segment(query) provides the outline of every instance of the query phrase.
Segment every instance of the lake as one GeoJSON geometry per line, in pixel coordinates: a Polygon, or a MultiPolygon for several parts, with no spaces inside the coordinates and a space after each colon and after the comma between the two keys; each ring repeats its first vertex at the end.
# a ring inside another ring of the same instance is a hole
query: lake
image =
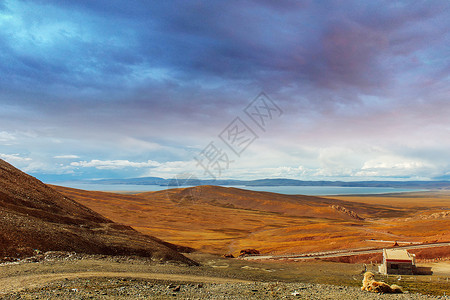
{"type": "MultiPolygon", "coordinates": [[[[324,186],[227,186],[229,187],[233,187],[256,191],[261,191],[285,194],[322,195],[339,195],[362,194],[374,194],[395,193],[419,191],[425,191],[422,189],[413,189],[378,187],[346,187],[324,186]]],[[[134,191],[138,192],[157,191],[164,190],[168,188],[167,186],[151,185],[106,184],[97,184],[73,182],[60,182],[58,183],[52,183],[52,184],[79,189],[94,191],[134,191]]],[[[180,186],[184,188],[189,186],[180,186]]]]}

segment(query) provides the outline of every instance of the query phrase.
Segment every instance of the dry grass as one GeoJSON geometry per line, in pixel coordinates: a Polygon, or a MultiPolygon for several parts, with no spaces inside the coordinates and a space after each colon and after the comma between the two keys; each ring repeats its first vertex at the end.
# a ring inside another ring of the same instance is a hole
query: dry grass
{"type": "Polygon", "coordinates": [[[19,257],[32,255],[35,249],[42,251],[61,250],[85,253],[108,254],[139,255],[165,260],[177,260],[192,264],[195,264],[177,252],[177,246],[166,243],[152,237],[144,235],[130,227],[117,224],[86,207],[59,193],[35,178],[24,173],[0,159],[0,260],[4,257],[19,257]]]}
{"type": "Polygon", "coordinates": [[[450,206],[450,196],[442,193],[438,195],[430,194],[413,195],[409,199],[407,195],[367,197],[363,196],[330,198],[318,197],[285,195],[219,187],[197,187],[196,190],[183,189],[128,195],[110,193],[81,191],[67,188],[57,187],[59,191],[107,217],[117,222],[129,225],[144,233],[159,237],[170,242],[195,248],[205,252],[222,254],[229,253],[237,254],[243,248],[256,248],[263,253],[284,254],[367,247],[384,247],[392,245],[392,242],[376,243],[370,240],[415,242],[448,241],[450,236],[446,229],[450,228],[450,218],[426,218],[434,213],[441,212],[442,208],[450,206]],[[337,204],[355,212],[366,220],[358,220],[330,208],[332,204],[337,204]]]}

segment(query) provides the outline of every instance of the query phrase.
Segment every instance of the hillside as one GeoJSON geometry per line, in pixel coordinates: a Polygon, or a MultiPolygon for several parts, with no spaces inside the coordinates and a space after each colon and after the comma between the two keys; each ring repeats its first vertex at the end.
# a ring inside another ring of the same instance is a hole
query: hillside
{"type": "Polygon", "coordinates": [[[404,197],[402,202],[397,202],[398,198],[380,197],[373,197],[367,202],[364,197],[349,197],[340,199],[299,195],[287,195],[213,186],[199,186],[199,187],[142,193],[136,195],[86,191],[61,187],[54,187],[61,193],[114,220],[131,226],[137,230],[150,235],[164,236],[167,241],[211,253],[229,253],[238,254],[241,249],[255,248],[264,253],[278,254],[311,252],[364,247],[382,247],[391,246],[396,240],[405,242],[448,241],[450,236],[446,230],[450,224],[450,218],[442,211],[443,207],[449,207],[450,197],[426,198],[421,196],[409,205],[404,204],[411,198],[404,197]],[[376,242],[382,240],[388,242],[376,242]]]}
{"type": "Polygon", "coordinates": [[[193,264],[195,263],[177,252],[177,246],[162,241],[156,238],[142,234],[127,226],[115,223],[90,209],[63,195],[33,177],[22,172],[0,159],[0,257],[18,257],[32,254],[35,249],[42,251],[59,250],[93,254],[136,255],[150,257],[160,260],[171,260],[193,264]]]}
{"type": "Polygon", "coordinates": [[[299,195],[290,195],[267,192],[255,191],[237,188],[214,186],[197,186],[197,187],[142,193],[139,194],[140,197],[151,200],[156,198],[161,199],[167,198],[175,203],[184,204],[191,204],[200,203],[229,208],[238,208],[242,209],[281,214],[287,216],[319,218],[341,220],[355,220],[362,219],[354,216],[360,214],[370,216],[381,216],[392,213],[392,208],[375,205],[357,203],[349,201],[344,201],[315,196],[299,195]],[[345,207],[347,210],[356,213],[353,215],[345,213],[337,207],[345,207]]]}

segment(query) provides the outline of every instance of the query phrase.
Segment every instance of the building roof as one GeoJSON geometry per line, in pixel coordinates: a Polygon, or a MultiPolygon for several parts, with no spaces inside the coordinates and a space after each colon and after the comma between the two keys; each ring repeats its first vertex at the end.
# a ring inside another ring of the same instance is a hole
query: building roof
{"type": "Polygon", "coordinates": [[[401,249],[383,249],[383,254],[385,259],[391,261],[412,261],[413,259],[413,255],[412,255],[405,250],[401,249]]]}

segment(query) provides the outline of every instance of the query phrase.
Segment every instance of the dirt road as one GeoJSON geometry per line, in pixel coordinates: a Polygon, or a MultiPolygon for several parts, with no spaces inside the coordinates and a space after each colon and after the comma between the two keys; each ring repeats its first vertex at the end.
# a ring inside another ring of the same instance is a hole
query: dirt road
{"type": "Polygon", "coordinates": [[[41,286],[53,281],[59,281],[59,280],[102,277],[113,278],[133,278],[147,280],[153,280],[176,281],[199,283],[250,283],[250,281],[236,279],[211,277],[190,275],[178,274],[145,273],[124,272],[83,272],[79,273],[46,274],[28,275],[22,275],[14,277],[4,278],[0,278],[0,294],[15,292],[26,289],[29,289],[41,286]]]}
{"type": "MultiPolygon", "coordinates": [[[[276,259],[305,259],[324,258],[328,258],[346,256],[378,253],[382,253],[383,249],[353,249],[351,250],[347,250],[331,251],[315,253],[296,254],[284,255],[258,255],[245,257],[242,259],[249,260],[253,260],[276,259]]],[[[407,249],[405,250],[416,249],[429,248],[446,246],[450,246],[450,242],[444,242],[446,243],[427,244],[400,246],[395,249],[407,249]]]]}
{"type": "MultiPolygon", "coordinates": [[[[237,259],[226,259],[213,255],[198,253],[189,254],[190,258],[200,262],[200,266],[189,266],[167,263],[156,263],[146,259],[131,257],[88,256],[69,253],[46,253],[41,261],[31,260],[0,265],[0,299],[24,299],[164,299],[176,297],[183,299],[277,299],[285,298],[318,299],[380,299],[380,295],[360,291],[362,266],[358,264],[349,264],[315,261],[300,262],[296,263],[279,261],[248,261],[237,259]]],[[[391,284],[399,284],[404,288],[406,293],[401,295],[385,295],[382,299],[434,299],[417,293],[441,295],[448,290],[448,283],[443,276],[429,276],[423,279],[397,278],[380,278],[391,284]]]]}

